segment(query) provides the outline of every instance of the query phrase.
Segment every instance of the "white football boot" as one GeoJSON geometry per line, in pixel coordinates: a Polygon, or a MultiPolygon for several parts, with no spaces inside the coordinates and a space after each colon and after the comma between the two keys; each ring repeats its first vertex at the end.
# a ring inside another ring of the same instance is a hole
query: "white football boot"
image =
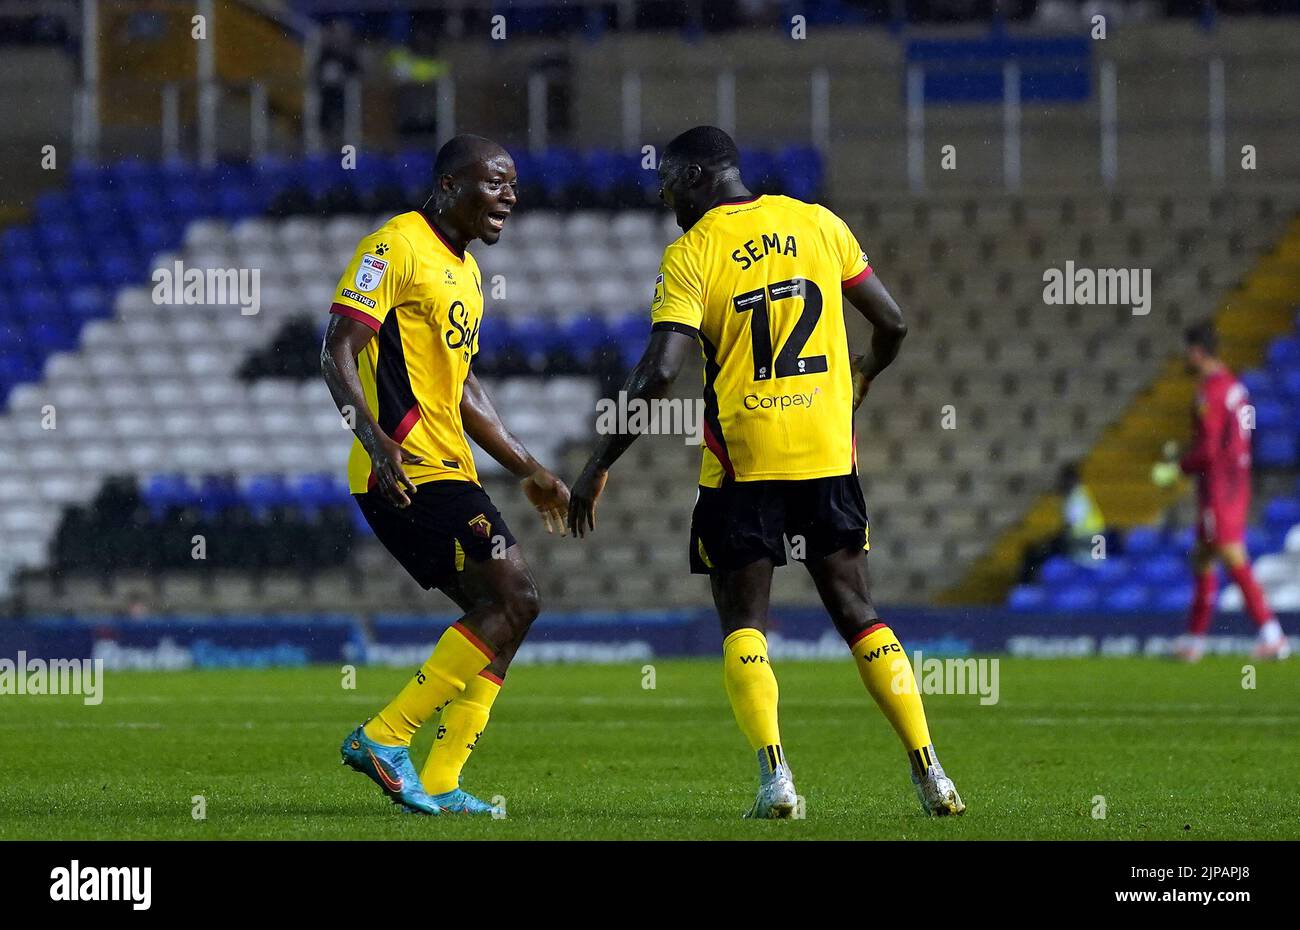
{"type": "Polygon", "coordinates": [[[1255,658],[1264,659],[1284,660],[1291,655],[1291,647],[1278,622],[1275,618],[1261,627],[1253,654],[1255,658]]]}
{"type": "Polygon", "coordinates": [[[966,807],[958,793],[952,780],[946,775],[934,754],[933,747],[924,747],[931,760],[931,764],[922,772],[914,757],[912,767],[912,780],[923,809],[929,816],[954,816],[964,814],[966,807]]]}
{"type": "Polygon", "coordinates": [[[799,802],[790,770],[779,745],[772,747],[765,747],[758,751],[760,774],[760,784],[755,803],[743,817],[751,819],[791,819],[794,815],[799,802]]]}

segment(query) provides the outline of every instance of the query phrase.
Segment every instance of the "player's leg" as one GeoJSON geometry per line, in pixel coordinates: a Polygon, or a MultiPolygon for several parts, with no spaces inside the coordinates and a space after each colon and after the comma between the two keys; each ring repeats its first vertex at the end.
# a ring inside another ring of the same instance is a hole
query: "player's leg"
{"type": "Polygon", "coordinates": [[[411,738],[420,725],[465,690],[502,652],[510,650],[538,614],[538,598],[530,573],[521,572],[513,559],[491,559],[495,549],[509,550],[514,544],[513,536],[483,490],[470,482],[434,482],[423,485],[409,507],[398,509],[374,494],[355,495],[359,506],[380,541],[422,587],[428,589],[445,583],[468,558],[482,564],[487,583],[498,596],[472,607],[440,637],[429,659],[393,700],[376,715],[346,737],[341,750],[343,761],[376,782],[395,802],[422,813],[437,814],[443,810],[424,789],[408,755],[411,738]]]}
{"type": "Polygon", "coordinates": [[[1271,611],[1264,593],[1255,578],[1244,543],[1239,540],[1219,544],[1216,553],[1229,575],[1241,590],[1247,612],[1258,628],[1258,641],[1254,652],[1257,657],[1284,659],[1290,655],[1290,647],[1279,623],[1271,611]]]}
{"type": "Polygon", "coordinates": [[[711,586],[723,637],[723,675],[725,689],[738,725],[758,759],[760,787],[754,804],[746,816],[761,819],[784,819],[793,815],[798,800],[780,738],[778,714],[779,687],[768,655],[766,632],[773,564],[771,558],[761,558],[739,569],[715,571],[711,576],[711,586]]]}
{"type": "Polygon", "coordinates": [[[865,687],[901,740],[911,766],[913,783],[926,813],[937,815],[960,814],[966,809],[954,786],[940,765],[932,742],[920,693],[904,649],[890,627],[881,620],[871,600],[867,554],[860,544],[819,556],[810,556],[805,563],[834,625],[849,647],[865,687]]]}
{"type": "Polygon", "coordinates": [[[780,740],[778,717],[778,684],[769,658],[765,634],[773,568],[786,562],[781,530],[783,515],[780,497],[771,493],[770,482],[726,483],[720,488],[701,488],[692,519],[690,560],[692,573],[708,574],[723,636],[723,676],[725,689],[738,725],[758,759],[760,788],[754,805],[746,816],[758,818],[785,818],[793,815],[797,799],[780,740]]]}
{"type": "Polygon", "coordinates": [[[923,807],[930,814],[961,814],[965,808],[953,785],[940,767],[932,744],[920,693],[905,653],[895,634],[880,618],[871,599],[867,552],[868,530],[865,503],[856,473],[842,476],[789,483],[787,507],[792,516],[789,527],[792,548],[800,555],[836,628],[849,647],[866,688],[896,732],[908,756],[915,785],[923,807]]]}
{"type": "Polygon", "coordinates": [[[754,751],[768,760],[781,758],[778,716],[778,685],[770,663],[765,635],[773,566],[771,559],[760,559],[739,569],[715,572],[710,578],[713,597],[720,621],[723,644],[723,669],[724,685],[738,725],[754,751]]]}
{"type": "MultiPolygon", "coordinates": [[[[423,788],[409,756],[410,739],[419,724],[453,696],[492,659],[491,651],[475,633],[465,626],[445,632],[429,661],[387,707],[346,736],[340,749],[343,762],[373,780],[391,800],[409,810],[438,815],[442,810],[423,788]]],[[[441,512],[458,489],[425,485],[407,508],[398,509],[373,492],[354,497],[377,538],[422,588],[432,588],[453,571],[454,539],[441,524],[441,512]]]]}
{"type": "Polygon", "coordinates": [[[1207,533],[1212,531],[1213,515],[1207,519],[1202,518],[1197,541],[1193,548],[1190,559],[1194,580],[1193,598],[1189,611],[1187,636],[1178,649],[1178,656],[1185,661],[1196,662],[1204,655],[1206,634],[1213,614],[1218,587],[1214,548],[1207,533]]]}
{"type": "Polygon", "coordinates": [[[408,745],[419,726],[461,693],[502,652],[520,642],[540,610],[537,587],[508,527],[486,493],[479,486],[464,482],[426,484],[401,515],[412,517],[417,533],[437,548],[425,555],[433,564],[430,586],[440,586],[462,569],[489,593],[443,633],[428,660],[391,703],[365,726],[370,739],[390,745],[408,745]]]}
{"type": "MultiPolygon", "coordinates": [[[[494,808],[460,789],[461,772],[487,727],[493,705],[503,686],[508,667],[523,639],[523,635],[498,651],[493,661],[467,684],[464,690],[443,709],[434,743],[420,774],[423,787],[443,807],[454,812],[491,813],[494,808]]],[[[463,570],[441,588],[466,614],[497,597],[488,579],[475,562],[466,560],[463,570]]],[[[532,574],[518,546],[506,550],[505,557],[516,564],[519,573],[532,583],[532,574]]]]}

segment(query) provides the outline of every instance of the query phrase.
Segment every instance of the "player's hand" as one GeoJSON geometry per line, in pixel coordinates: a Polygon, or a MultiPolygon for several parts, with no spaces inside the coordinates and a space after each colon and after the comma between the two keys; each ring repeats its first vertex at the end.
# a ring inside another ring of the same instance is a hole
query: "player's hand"
{"type": "Polygon", "coordinates": [[[855,413],[867,395],[872,380],[864,375],[861,370],[861,366],[864,356],[854,354],[851,358],[853,370],[853,409],[855,413]]]}
{"type": "Polygon", "coordinates": [[[1151,480],[1159,488],[1166,489],[1177,483],[1180,473],[1177,463],[1165,461],[1154,464],[1151,471],[1151,480]]]}
{"type": "Polygon", "coordinates": [[[539,468],[521,482],[524,494],[542,517],[548,533],[559,531],[562,536],[567,535],[566,520],[569,511],[570,491],[562,480],[544,468],[539,468]]]}
{"type": "Polygon", "coordinates": [[[375,486],[385,500],[397,507],[402,508],[408,507],[411,502],[408,494],[416,494],[416,487],[406,474],[403,465],[423,464],[423,458],[407,451],[397,442],[386,436],[379,436],[376,447],[370,454],[372,471],[375,477],[375,486]]]}
{"type": "Polygon", "coordinates": [[[594,531],[596,524],[596,503],[604,489],[608,478],[608,471],[597,467],[590,461],[580,475],[573,487],[568,519],[569,527],[576,537],[584,537],[588,531],[594,531]]]}

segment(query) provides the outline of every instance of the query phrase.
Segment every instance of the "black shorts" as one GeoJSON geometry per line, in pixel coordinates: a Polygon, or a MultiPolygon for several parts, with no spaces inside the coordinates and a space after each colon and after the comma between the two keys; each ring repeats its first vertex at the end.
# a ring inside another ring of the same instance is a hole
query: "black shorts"
{"type": "Polygon", "coordinates": [[[484,561],[504,553],[516,541],[500,513],[481,486],[472,482],[455,480],[441,480],[420,484],[415,494],[408,493],[412,503],[406,508],[398,508],[388,502],[376,491],[354,495],[362,513],[380,541],[414,579],[425,589],[440,587],[454,580],[457,573],[463,569],[465,559],[484,561]]]}
{"type": "Polygon", "coordinates": [[[727,481],[719,488],[700,487],[692,518],[690,556],[691,573],[708,575],[717,570],[736,570],[762,558],[770,558],[777,567],[787,564],[784,537],[790,540],[792,552],[798,560],[818,559],[847,548],[868,548],[868,523],[863,495],[857,474],[803,480],[727,481]]]}

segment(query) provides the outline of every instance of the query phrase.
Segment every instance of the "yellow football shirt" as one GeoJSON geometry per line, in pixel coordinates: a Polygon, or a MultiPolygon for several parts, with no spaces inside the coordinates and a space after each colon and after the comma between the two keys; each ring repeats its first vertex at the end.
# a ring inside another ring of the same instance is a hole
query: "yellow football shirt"
{"type": "MultiPolygon", "coordinates": [[[[462,425],[460,409],[464,383],[477,347],[483,307],[480,272],[473,256],[453,248],[436,232],[420,211],[400,214],[360,241],[335,293],[330,311],[360,321],[377,333],[358,356],[358,368],[367,403],[383,431],[413,454],[423,457],[423,464],[403,466],[413,484],[452,479],[478,481],[475,465],[462,425]]],[[[351,493],[367,492],[373,482],[370,458],[359,441],[354,441],[346,468],[351,493]]]]}
{"type": "Polygon", "coordinates": [[[858,283],[872,272],[866,255],[846,223],[826,208],[782,196],[767,195],[717,205],[665,250],[652,302],[652,323],[698,336],[704,356],[704,447],[700,485],[718,488],[727,475],[737,481],[810,479],[850,474],[856,466],[853,429],[852,375],[840,289],[858,283]]]}

